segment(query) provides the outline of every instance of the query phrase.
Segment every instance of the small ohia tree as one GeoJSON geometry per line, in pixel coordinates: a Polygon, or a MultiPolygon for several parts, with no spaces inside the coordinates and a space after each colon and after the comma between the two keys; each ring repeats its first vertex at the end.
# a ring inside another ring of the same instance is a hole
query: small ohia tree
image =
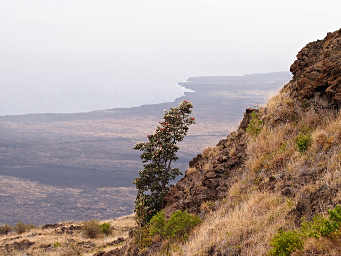
{"type": "Polygon", "coordinates": [[[136,144],[134,148],[136,150],[142,151],[140,157],[143,163],[143,169],[139,171],[139,175],[135,180],[137,191],[137,195],[135,203],[135,212],[137,216],[137,220],[139,225],[143,226],[149,222],[152,217],[164,207],[164,198],[169,190],[170,182],[181,174],[180,170],[172,165],[178,158],[176,154],[179,149],[177,143],[183,140],[187,134],[190,126],[196,120],[191,116],[193,105],[188,101],[183,101],[180,105],[164,112],[163,118],[152,135],[148,135],[146,142],[136,144]]]}

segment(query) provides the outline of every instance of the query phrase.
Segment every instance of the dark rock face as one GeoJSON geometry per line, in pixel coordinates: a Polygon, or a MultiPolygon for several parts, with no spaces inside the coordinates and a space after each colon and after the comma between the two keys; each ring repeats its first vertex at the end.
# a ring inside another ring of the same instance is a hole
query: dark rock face
{"type": "MultiPolygon", "coordinates": [[[[127,248],[124,247],[120,248],[116,248],[107,252],[103,251],[100,251],[94,254],[93,256],[120,256],[124,255],[124,253],[126,249],[127,248]]],[[[119,244],[124,242],[125,240],[124,238],[120,237],[119,238],[112,242],[106,244],[106,246],[114,246],[119,245],[119,244]]]]}
{"type": "Polygon", "coordinates": [[[72,225],[68,226],[60,226],[54,230],[58,234],[72,234],[75,232],[73,231],[78,231],[82,229],[82,226],[78,225],[72,225]]]}
{"type": "Polygon", "coordinates": [[[17,250],[22,251],[27,249],[31,247],[31,246],[35,243],[25,239],[20,242],[15,242],[11,244],[6,244],[5,246],[5,250],[8,252],[15,250],[17,250]]]}
{"type": "Polygon", "coordinates": [[[297,55],[297,60],[292,65],[290,69],[294,76],[292,81],[285,86],[283,89],[289,91],[292,96],[301,100],[313,100],[321,106],[335,106],[339,108],[341,104],[341,29],[333,33],[328,33],[324,39],[307,44],[297,55]]]}
{"type": "Polygon", "coordinates": [[[55,229],[64,225],[60,224],[46,224],[42,226],[43,231],[45,229],[55,229]]]}
{"type": "Polygon", "coordinates": [[[247,109],[237,131],[232,133],[218,143],[216,147],[212,148],[211,152],[204,152],[193,159],[189,164],[189,168],[186,172],[185,177],[180,180],[175,186],[171,187],[170,191],[166,199],[166,206],[165,210],[167,214],[179,209],[182,210],[187,210],[194,213],[199,213],[201,204],[207,201],[215,201],[223,198],[233,182],[242,172],[241,168],[246,160],[246,155],[247,137],[245,131],[251,119],[251,113],[258,110],[252,109],[247,109]]]}
{"type": "Polygon", "coordinates": [[[241,254],[241,249],[237,247],[233,247],[229,248],[230,247],[224,248],[217,248],[217,246],[213,246],[207,250],[207,255],[210,256],[240,256],[241,254]]]}
{"type": "Polygon", "coordinates": [[[93,255],[94,256],[119,256],[123,255],[123,253],[122,249],[117,248],[117,249],[112,250],[108,252],[101,251],[93,255]]]}
{"type": "Polygon", "coordinates": [[[337,189],[328,187],[329,186],[325,185],[319,188],[315,191],[304,194],[301,195],[297,204],[295,208],[291,213],[296,217],[296,224],[300,223],[303,217],[311,217],[322,212],[324,212],[330,209],[336,205],[333,199],[335,198],[338,191],[337,189]]]}

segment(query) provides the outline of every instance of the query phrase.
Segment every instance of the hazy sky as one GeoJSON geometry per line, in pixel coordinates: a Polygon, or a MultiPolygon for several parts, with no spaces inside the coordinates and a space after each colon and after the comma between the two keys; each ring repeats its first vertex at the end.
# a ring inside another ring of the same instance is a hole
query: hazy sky
{"type": "Polygon", "coordinates": [[[191,75],[230,75],[288,70],[298,50],[310,41],[323,38],[328,31],[334,31],[341,27],[341,1],[286,0],[284,1],[172,0],[24,0],[7,0],[1,2],[0,11],[0,89],[0,115],[36,112],[73,112],[164,101],[181,95],[182,91],[174,86],[191,75]]]}

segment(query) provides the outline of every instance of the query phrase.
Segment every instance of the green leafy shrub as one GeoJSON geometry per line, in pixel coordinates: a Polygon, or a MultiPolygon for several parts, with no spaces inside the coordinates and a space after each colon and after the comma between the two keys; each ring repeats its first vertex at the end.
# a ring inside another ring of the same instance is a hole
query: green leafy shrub
{"type": "Polygon", "coordinates": [[[295,251],[301,249],[303,249],[303,243],[301,235],[298,232],[294,231],[287,231],[285,232],[281,231],[272,239],[271,244],[272,248],[270,252],[270,256],[289,256],[295,251]]]}
{"type": "Polygon", "coordinates": [[[82,229],[83,229],[83,233],[86,237],[91,238],[96,238],[102,233],[101,228],[98,222],[99,221],[94,220],[90,220],[90,221],[84,223],[82,229]]]}
{"type": "Polygon", "coordinates": [[[263,124],[262,120],[259,119],[256,113],[257,112],[252,112],[251,115],[251,119],[247,127],[246,132],[252,136],[257,136],[260,132],[263,126],[263,124]]]}
{"type": "Polygon", "coordinates": [[[303,222],[301,226],[301,232],[307,237],[312,237],[319,238],[322,236],[327,236],[336,231],[339,229],[339,223],[336,222],[325,218],[320,216],[315,216],[311,222],[303,222]]]}
{"type": "Polygon", "coordinates": [[[54,248],[58,248],[61,247],[61,243],[59,242],[55,242],[53,245],[54,248]]]}
{"type": "Polygon", "coordinates": [[[0,226],[0,235],[6,235],[10,232],[12,231],[12,227],[6,224],[2,226],[0,226]]]}
{"type": "Polygon", "coordinates": [[[164,211],[160,211],[160,212],[153,216],[150,222],[149,231],[150,235],[153,236],[157,234],[160,235],[161,238],[165,238],[167,237],[166,228],[166,219],[164,211]]]}
{"type": "Polygon", "coordinates": [[[185,211],[183,212],[179,210],[177,210],[172,214],[170,218],[166,224],[166,230],[168,237],[173,238],[180,238],[187,239],[189,231],[201,222],[200,218],[198,216],[190,214],[185,211]]]}
{"type": "Polygon", "coordinates": [[[296,144],[299,152],[303,153],[304,152],[308,149],[311,144],[312,141],[311,134],[304,133],[300,133],[296,138],[296,144]]]}
{"type": "Polygon", "coordinates": [[[110,223],[103,223],[100,225],[100,229],[102,233],[106,235],[110,235],[112,232],[111,226],[110,223]]]}
{"type": "Polygon", "coordinates": [[[19,234],[23,234],[21,233],[27,232],[34,228],[35,226],[31,224],[25,224],[22,222],[18,222],[14,227],[14,231],[18,233],[19,234]]]}
{"type": "Polygon", "coordinates": [[[200,223],[201,221],[199,217],[188,213],[184,211],[177,210],[172,214],[168,220],[166,220],[164,212],[162,211],[157,214],[151,219],[150,224],[149,231],[152,236],[157,235],[164,239],[168,239],[177,240],[179,239],[186,240],[191,229],[193,229],[196,225],[200,223]]]}
{"type": "Polygon", "coordinates": [[[329,214],[327,218],[320,216],[315,216],[311,222],[308,222],[304,221],[301,226],[301,230],[304,235],[308,237],[313,237],[318,238],[322,236],[328,236],[333,233],[337,231],[340,228],[341,224],[341,206],[337,205],[335,208],[328,211],[329,214]]]}
{"type": "Polygon", "coordinates": [[[341,222],[341,205],[337,205],[335,208],[328,211],[329,215],[329,219],[332,221],[334,221],[340,224],[341,222]]]}
{"type": "Polygon", "coordinates": [[[283,232],[281,231],[272,239],[271,244],[272,248],[270,252],[270,256],[290,256],[292,252],[303,248],[304,240],[309,237],[314,238],[327,237],[339,230],[341,226],[341,206],[337,205],[335,208],[328,211],[329,215],[327,216],[329,217],[315,216],[312,221],[303,221],[300,228],[294,231],[289,231],[283,232]]]}

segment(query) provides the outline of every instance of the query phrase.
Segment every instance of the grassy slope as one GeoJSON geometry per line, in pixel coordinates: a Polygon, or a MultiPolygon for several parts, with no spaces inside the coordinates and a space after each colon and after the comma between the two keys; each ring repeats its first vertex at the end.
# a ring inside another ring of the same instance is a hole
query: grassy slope
{"type": "MultiPolygon", "coordinates": [[[[170,255],[269,255],[271,240],[279,230],[291,230],[299,228],[303,219],[311,220],[314,216],[327,214],[328,210],[341,203],[341,114],[339,110],[341,95],[341,60],[341,30],[328,34],[325,39],[310,43],[300,51],[295,62],[291,67],[294,77],[284,88],[263,107],[258,108],[252,122],[248,122],[246,155],[237,171],[233,173],[234,177],[226,183],[228,189],[225,198],[214,203],[216,207],[208,207],[213,202],[202,202],[199,213],[206,213],[202,224],[193,230],[187,242],[173,247],[170,255]]],[[[290,255],[304,255],[341,255],[341,230],[326,237],[314,238],[304,238],[304,247],[290,255]]],[[[193,173],[200,172],[202,176],[215,169],[209,164],[215,163],[215,159],[235,154],[233,146],[227,152],[220,144],[203,152],[204,162],[187,171],[187,184],[194,184],[190,182],[193,173]]],[[[191,194],[182,189],[181,194],[191,194]]],[[[231,135],[232,142],[235,135],[231,135]]],[[[196,184],[200,186],[200,179],[196,184]]]]}
{"type": "MultiPolygon", "coordinates": [[[[336,114],[328,110],[321,110],[317,111],[299,108],[292,99],[282,93],[269,101],[266,107],[260,109],[260,116],[264,121],[264,125],[260,133],[256,136],[250,136],[247,150],[248,158],[242,178],[232,185],[225,200],[221,201],[218,210],[208,214],[204,221],[198,228],[194,230],[188,242],[173,251],[172,255],[209,255],[219,251],[234,255],[266,255],[270,248],[270,241],[279,228],[290,229],[296,227],[295,208],[304,195],[315,192],[326,185],[329,191],[337,190],[336,196],[331,199],[336,203],[341,200],[341,191],[339,191],[341,184],[341,113],[336,114]],[[290,176],[292,180],[298,179],[306,169],[318,169],[323,168],[316,179],[308,179],[294,190],[294,194],[290,196],[282,196],[281,188],[291,183],[286,178],[290,176]],[[311,144],[305,152],[299,152],[296,141],[297,136],[303,133],[311,134],[311,144]],[[280,120],[287,120],[284,122],[277,122],[280,120]]],[[[340,255],[341,245],[334,239],[323,238],[319,239],[311,239],[305,243],[305,250],[319,253],[315,255],[340,255]]],[[[321,214],[327,212],[321,201],[321,214]]],[[[302,255],[312,255],[305,254],[303,249],[302,255]]]]}

